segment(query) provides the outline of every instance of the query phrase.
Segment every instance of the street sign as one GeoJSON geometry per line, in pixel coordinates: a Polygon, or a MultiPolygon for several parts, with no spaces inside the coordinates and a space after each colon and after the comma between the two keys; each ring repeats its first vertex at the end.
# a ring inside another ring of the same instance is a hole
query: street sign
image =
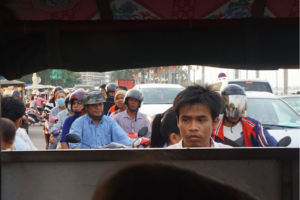
{"type": "Polygon", "coordinates": [[[57,70],[57,79],[62,79],[62,70],[57,70]]]}
{"type": "Polygon", "coordinates": [[[50,76],[51,79],[62,79],[62,70],[58,70],[54,69],[56,70],[52,70],[50,76]]]}
{"type": "Polygon", "coordinates": [[[218,76],[218,78],[222,78],[226,77],[226,74],[224,73],[220,73],[218,76]]]}

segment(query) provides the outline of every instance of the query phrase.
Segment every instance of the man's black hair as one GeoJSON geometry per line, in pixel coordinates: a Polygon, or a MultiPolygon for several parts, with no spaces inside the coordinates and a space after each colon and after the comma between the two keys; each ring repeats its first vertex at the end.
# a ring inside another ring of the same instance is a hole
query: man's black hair
{"type": "Polygon", "coordinates": [[[1,107],[1,117],[10,119],[11,120],[14,122],[21,118],[25,113],[26,108],[25,107],[24,103],[19,99],[15,97],[13,97],[9,96],[11,97],[6,97],[2,98],[1,107]]]}
{"type": "Polygon", "coordinates": [[[116,88],[116,89],[119,88],[122,90],[128,91],[127,87],[122,85],[118,85],[116,88]]]}
{"type": "Polygon", "coordinates": [[[187,105],[191,107],[195,104],[200,103],[205,105],[209,107],[211,112],[212,120],[215,120],[216,116],[217,118],[221,112],[222,106],[222,100],[219,94],[216,92],[212,90],[212,85],[208,85],[204,86],[194,85],[196,86],[189,86],[184,90],[179,93],[174,100],[173,105],[175,111],[178,118],[179,118],[179,109],[187,105]]]}
{"type": "Polygon", "coordinates": [[[153,120],[151,130],[152,130],[151,137],[151,148],[162,148],[166,143],[170,142],[170,135],[173,133],[180,135],[180,131],[177,125],[176,114],[173,108],[174,107],[171,107],[163,113],[161,115],[160,113],[155,116],[153,120]]]}
{"type": "Polygon", "coordinates": [[[105,91],[106,84],[102,84],[101,86],[100,84],[100,88],[104,89],[105,91]]]}

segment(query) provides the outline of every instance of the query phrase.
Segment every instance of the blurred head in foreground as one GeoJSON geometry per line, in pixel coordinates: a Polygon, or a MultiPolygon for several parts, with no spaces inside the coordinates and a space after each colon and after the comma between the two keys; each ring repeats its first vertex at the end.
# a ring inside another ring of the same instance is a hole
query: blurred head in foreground
{"type": "Polygon", "coordinates": [[[92,199],[95,200],[113,200],[117,199],[130,200],[141,200],[139,199],[148,200],[163,200],[170,199],[174,200],[193,199],[200,199],[211,200],[215,199],[230,200],[253,200],[254,198],[238,189],[234,188],[233,187],[200,175],[192,171],[173,166],[158,164],[138,164],[133,166],[127,167],[121,170],[108,179],[103,181],[97,188],[92,199]]]}

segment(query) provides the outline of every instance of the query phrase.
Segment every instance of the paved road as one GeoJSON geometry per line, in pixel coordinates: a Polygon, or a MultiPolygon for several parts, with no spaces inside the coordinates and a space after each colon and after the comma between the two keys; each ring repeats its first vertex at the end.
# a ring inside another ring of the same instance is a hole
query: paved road
{"type": "Polygon", "coordinates": [[[43,126],[41,126],[37,124],[33,125],[32,124],[29,128],[29,136],[36,148],[43,150],[45,150],[45,140],[43,134],[43,126]]]}

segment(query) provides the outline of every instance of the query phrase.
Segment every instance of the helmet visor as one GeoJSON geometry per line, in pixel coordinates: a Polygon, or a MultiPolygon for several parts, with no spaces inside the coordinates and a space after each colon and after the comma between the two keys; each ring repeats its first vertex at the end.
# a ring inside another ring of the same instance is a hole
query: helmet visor
{"type": "Polygon", "coordinates": [[[247,96],[243,95],[225,95],[221,96],[223,97],[225,104],[224,103],[225,109],[225,116],[229,117],[238,118],[245,116],[247,111],[247,96]]]}

